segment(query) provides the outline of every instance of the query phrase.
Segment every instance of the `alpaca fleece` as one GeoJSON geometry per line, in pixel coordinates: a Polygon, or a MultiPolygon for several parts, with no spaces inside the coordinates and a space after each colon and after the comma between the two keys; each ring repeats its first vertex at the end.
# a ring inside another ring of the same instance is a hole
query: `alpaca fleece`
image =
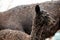
{"type": "Polygon", "coordinates": [[[30,40],[30,35],[27,34],[23,32],[15,30],[7,29],[3,30],[1,30],[0,33],[0,40],[30,40]]]}

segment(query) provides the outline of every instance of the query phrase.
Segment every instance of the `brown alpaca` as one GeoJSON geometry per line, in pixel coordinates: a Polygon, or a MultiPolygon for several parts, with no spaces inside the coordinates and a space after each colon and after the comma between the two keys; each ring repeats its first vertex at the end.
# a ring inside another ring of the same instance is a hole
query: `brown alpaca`
{"type": "Polygon", "coordinates": [[[6,30],[1,30],[0,33],[0,40],[30,40],[30,35],[27,34],[23,32],[15,30],[5,29],[6,30]]]}
{"type": "Polygon", "coordinates": [[[31,40],[45,40],[45,39],[50,37],[54,35],[60,28],[59,23],[59,17],[53,15],[54,17],[51,16],[51,14],[44,11],[41,11],[39,5],[36,5],[35,9],[36,13],[33,23],[31,36],[31,40]],[[55,17],[56,17],[56,18],[55,19],[55,17]]]}

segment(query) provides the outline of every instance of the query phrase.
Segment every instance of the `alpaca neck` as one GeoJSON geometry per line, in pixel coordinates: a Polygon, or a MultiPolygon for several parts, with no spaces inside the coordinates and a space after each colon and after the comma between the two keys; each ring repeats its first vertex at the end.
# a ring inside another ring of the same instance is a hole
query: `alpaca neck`
{"type": "Polygon", "coordinates": [[[45,35],[43,33],[43,27],[42,27],[44,23],[42,19],[40,19],[40,16],[35,15],[38,17],[35,17],[35,19],[33,23],[32,31],[31,36],[32,34],[31,39],[32,40],[45,40],[45,35]],[[43,37],[43,35],[44,35],[44,36],[43,37]]]}

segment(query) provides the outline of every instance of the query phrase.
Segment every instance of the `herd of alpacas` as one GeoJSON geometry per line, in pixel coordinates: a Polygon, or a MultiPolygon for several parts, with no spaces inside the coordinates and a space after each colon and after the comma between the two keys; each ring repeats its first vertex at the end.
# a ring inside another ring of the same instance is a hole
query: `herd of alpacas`
{"type": "Polygon", "coordinates": [[[24,6],[26,7],[23,6],[19,8],[19,5],[18,8],[14,8],[11,10],[10,10],[3,12],[0,13],[0,40],[45,40],[46,38],[50,38],[55,35],[55,34],[59,29],[60,31],[60,11],[59,7],[60,9],[60,4],[57,2],[46,2],[44,3],[31,5],[29,6],[24,6]]]}

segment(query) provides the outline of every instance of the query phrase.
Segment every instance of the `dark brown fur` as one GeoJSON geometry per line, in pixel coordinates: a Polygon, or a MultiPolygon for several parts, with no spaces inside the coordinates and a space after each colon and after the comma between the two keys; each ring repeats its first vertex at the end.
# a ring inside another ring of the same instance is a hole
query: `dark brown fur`
{"type": "Polygon", "coordinates": [[[57,16],[59,13],[57,13],[57,15],[54,13],[52,16],[50,13],[49,13],[43,10],[41,12],[40,6],[39,8],[39,4],[38,6],[37,4],[35,8],[36,14],[33,24],[32,28],[32,32],[31,36],[32,34],[31,40],[46,40],[44,39],[48,38],[52,36],[60,29],[59,22],[60,21],[58,16],[57,16]]]}

